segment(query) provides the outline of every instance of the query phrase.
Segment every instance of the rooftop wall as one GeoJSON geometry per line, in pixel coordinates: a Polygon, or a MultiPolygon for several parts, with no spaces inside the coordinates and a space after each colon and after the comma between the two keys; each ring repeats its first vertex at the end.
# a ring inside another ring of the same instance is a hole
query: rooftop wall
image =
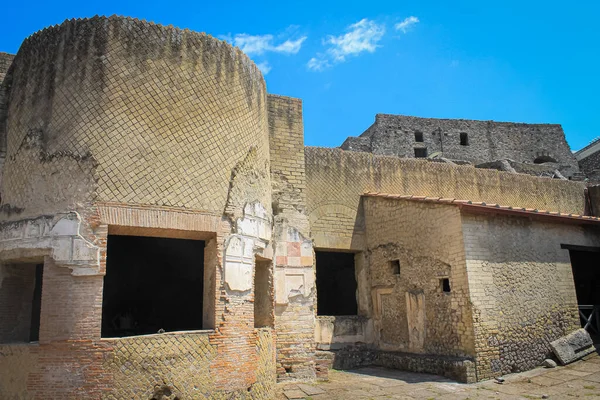
{"type": "Polygon", "coordinates": [[[444,119],[422,118],[398,115],[378,114],[375,123],[358,138],[348,138],[341,148],[349,150],[368,151],[378,154],[415,158],[414,148],[427,148],[428,156],[439,151],[446,158],[478,163],[500,159],[510,159],[520,162],[532,162],[539,157],[550,157],[560,163],[570,165],[573,171],[577,171],[577,163],[567,143],[561,126],[556,124],[533,124],[455,119],[444,119]],[[468,136],[468,145],[461,145],[460,136],[462,132],[468,136]],[[423,142],[415,142],[415,132],[423,133],[423,142]]]}
{"type": "Polygon", "coordinates": [[[240,50],[207,35],[122,17],[96,17],[89,19],[68,21],[41,31],[25,40],[14,60],[6,132],[7,157],[3,172],[2,203],[4,209],[24,215],[73,209],[79,204],[95,200],[109,202],[132,203],[189,208],[221,215],[231,197],[237,196],[270,204],[268,127],[265,83],[259,70],[240,50]],[[243,193],[230,193],[230,181],[241,175],[252,175],[253,184],[243,193]]]}
{"type": "Polygon", "coordinates": [[[364,219],[359,206],[363,192],[369,191],[411,195],[430,196],[496,203],[504,205],[580,214],[584,214],[584,183],[535,177],[490,170],[410,159],[374,155],[369,153],[350,152],[337,149],[306,147],[307,207],[311,224],[311,233],[317,247],[363,250],[365,246],[364,237],[364,219]]]}

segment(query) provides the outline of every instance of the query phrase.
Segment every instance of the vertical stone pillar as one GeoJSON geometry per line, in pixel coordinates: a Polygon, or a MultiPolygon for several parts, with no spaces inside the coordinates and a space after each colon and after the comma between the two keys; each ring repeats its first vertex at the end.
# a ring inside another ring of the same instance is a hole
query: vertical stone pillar
{"type": "Polygon", "coordinates": [[[306,189],[302,109],[301,100],[280,96],[268,95],[268,107],[274,228],[275,292],[275,327],[277,331],[277,371],[279,380],[311,380],[315,378],[315,343],[314,338],[316,293],[313,245],[309,237],[309,221],[306,212],[306,189]]]}

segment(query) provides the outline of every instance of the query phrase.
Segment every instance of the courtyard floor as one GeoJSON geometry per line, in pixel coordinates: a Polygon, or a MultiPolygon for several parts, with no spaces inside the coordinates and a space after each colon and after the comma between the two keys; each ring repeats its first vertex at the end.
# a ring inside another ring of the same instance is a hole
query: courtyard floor
{"type": "Polygon", "coordinates": [[[338,399],[343,400],[366,399],[494,399],[565,399],[582,398],[587,399],[600,398],[600,356],[594,354],[572,364],[549,369],[540,367],[531,371],[504,376],[505,380],[501,385],[494,380],[481,382],[474,384],[461,384],[440,376],[392,370],[378,367],[369,367],[348,371],[329,371],[329,381],[315,384],[279,384],[280,399],[302,399],[323,400],[338,399]]]}

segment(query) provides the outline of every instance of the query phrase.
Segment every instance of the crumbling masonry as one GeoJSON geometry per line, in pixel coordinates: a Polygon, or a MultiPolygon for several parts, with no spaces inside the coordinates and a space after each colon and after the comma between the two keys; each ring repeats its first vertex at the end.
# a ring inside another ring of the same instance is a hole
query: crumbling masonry
{"type": "Polygon", "coordinates": [[[123,399],[274,398],[276,381],[326,379],[328,369],[372,364],[442,374],[467,383],[537,366],[550,352],[550,342],[579,328],[578,306],[588,299],[592,256],[600,247],[600,221],[590,213],[590,204],[599,204],[600,193],[575,180],[580,173],[559,126],[531,126],[468,121],[442,121],[378,115],[376,124],[358,139],[348,139],[341,149],[304,147],[301,100],[268,94],[261,71],[240,50],[207,35],[123,17],[94,17],[47,28],[27,38],[15,56],[0,53],[0,398],[123,399]]]}

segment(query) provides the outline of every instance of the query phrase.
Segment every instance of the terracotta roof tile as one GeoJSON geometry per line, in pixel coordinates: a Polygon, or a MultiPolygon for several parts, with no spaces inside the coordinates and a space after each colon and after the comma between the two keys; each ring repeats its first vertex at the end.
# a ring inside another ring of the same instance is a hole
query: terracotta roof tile
{"type": "Polygon", "coordinates": [[[441,204],[449,204],[470,210],[478,210],[501,211],[513,214],[558,218],[566,220],[582,221],[600,223],[600,218],[594,216],[590,216],[574,214],[567,214],[553,211],[519,207],[506,206],[495,203],[478,202],[474,202],[470,200],[463,200],[448,198],[420,196],[408,195],[397,195],[386,193],[370,192],[366,192],[362,195],[369,197],[375,197],[422,202],[441,204]]]}

